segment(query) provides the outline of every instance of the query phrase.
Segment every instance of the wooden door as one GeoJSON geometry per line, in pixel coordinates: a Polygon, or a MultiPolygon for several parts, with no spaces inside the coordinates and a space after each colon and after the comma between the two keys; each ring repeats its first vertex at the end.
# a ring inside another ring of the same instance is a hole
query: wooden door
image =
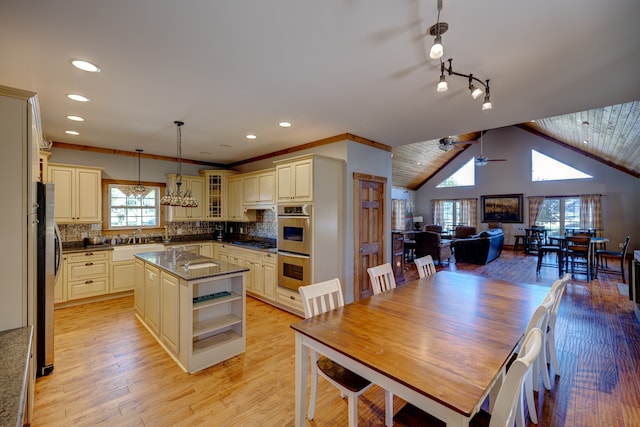
{"type": "Polygon", "coordinates": [[[367,268],[385,263],[385,218],[386,178],[354,173],[354,237],[355,243],[354,248],[356,253],[354,263],[354,301],[373,295],[367,272],[367,268]]]}

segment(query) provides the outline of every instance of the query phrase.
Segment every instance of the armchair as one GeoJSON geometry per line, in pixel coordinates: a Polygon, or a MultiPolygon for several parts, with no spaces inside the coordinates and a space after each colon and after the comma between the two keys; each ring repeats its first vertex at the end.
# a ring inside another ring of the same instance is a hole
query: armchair
{"type": "Polygon", "coordinates": [[[455,239],[464,239],[476,234],[476,227],[459,225],[455,227],[454,238],[455,239]]]}
{"type": "Polygon", "coordinates": [[[427,224],[423,226],[423,231],[428,231],[435,232],[441,234],[442,234],[443,228],[441,225],[435,224],[427,224]]]}
{"type": "Polygon", "coordinates": [[[415,250],[415,257],[419,258],[427,255],[431,255],[432,259],[438,262],[439,266],[445,260],[448,262],[451,255],[451,240],[441,239],[441,235],[438,233],[430,231],[426,231],[424,232],[415,234],[416,247],[415,250]]]}

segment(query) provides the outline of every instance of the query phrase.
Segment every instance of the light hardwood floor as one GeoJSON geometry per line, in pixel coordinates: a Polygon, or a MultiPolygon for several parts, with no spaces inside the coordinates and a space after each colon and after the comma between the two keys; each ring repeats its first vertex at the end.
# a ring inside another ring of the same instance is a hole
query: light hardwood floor
{"type": "MultiPolygon", "coordinates": [[[[194,375],[183,373],[134,317],[132,296],[120,299],[62,309],[55,311],[55,368],[52,374],[37,380],[33,426],[195,426],[293,426],[294,392],[294,333],[288,326],[300,318],[250,298],[247,302],[247,352],[194,375]]],[[[569,283],[561,306],[557,327],[561,376],[554,378],[551,391],[545,391],[539,404],[540,426],[640,426],[640,325],[633,315],[631,301],[619,294],[616,284],[621,277],[602,275],[588,285],[581,275],[569,283]]],[[[512,255],[506,250],[499,259],[486,266],[452,263],[447,269],[549,286],[556,277],[554,269],[544,268],[540,276],[535,275],[535,256],[512,255]]],[[[332,386],[320,378],[315,421],[306,421],[309,426],[342,426],[347,424],[347,403],[332,386]]],[[[381,388],[373,387],[359,399],[359,426],[384,426],[384,396],[381,388]]],[[[397,397],[393,406],[396,411],[403,405],[397,397]]],[[[414,268],[407,271],[407,277],[418,276],[414,268]]]]}

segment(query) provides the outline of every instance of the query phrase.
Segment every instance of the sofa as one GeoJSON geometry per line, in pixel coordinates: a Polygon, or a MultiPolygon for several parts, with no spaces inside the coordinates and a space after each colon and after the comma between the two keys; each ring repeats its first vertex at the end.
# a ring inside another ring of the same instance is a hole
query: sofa
{"type": "Polygon", "coordinates": [[[453,249],[456,261],[483,265],[488,263],[499,257],[502,251],[504,240],[504,235],[502,229],[495,229],[487,230],[463,239],[457,239],[453,241],[453,249]]]}
{"type": "Polygon", "coordinates": [[[429,231],[425,231],[421,233],[416,233],[414,238],[416,243],[415,250],[415,258],[419,258],[427,255],[431,255],[435,263],[441,264],[445,260],[448,262],[452,254],[451,249],[451,240],[442,239],[440,233],[429,231]]]}

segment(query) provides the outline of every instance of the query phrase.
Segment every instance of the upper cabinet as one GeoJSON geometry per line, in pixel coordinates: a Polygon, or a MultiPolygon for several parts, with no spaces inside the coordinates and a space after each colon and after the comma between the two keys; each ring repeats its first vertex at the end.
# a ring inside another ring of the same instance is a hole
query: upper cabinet
{"type": "Polygon", "coordinates": [[[101,207],[102,203],[101,190],[101,180],[102,168],[66,165],[48,163],[47,168],[48,181],[53,182],[55,186],[55,213],[56,223],[101,223],[101,207]]]}
{"type": "Polygon", "coordinates": [[[229,207],[227,220],[232,221],[242,222],[255,221],[256,218],[255,211],[246,211],[244,208],[244,195],[243,191],[244,179],[240,174],[228,180],[229,207]]]}
{"type": "Polygon", "coordinates": [[[245,207],[251,207],[273,205],[275,202],[275,169],[242,175],[243,177],[243,202],[245,207]]]}
{"type": "Polygon", "coordinates": [[[288,161],[276,165],[277,190],[277,202],[298,201],[313,201],[313,157],[306,156],[298,158],[299,160],[288,161]]]}
{"type": "MultiPolygon", "coordinates": [[[[205,219],[205,178],[198,176],[183,176],[181,182],[181,191],[184,196],[187,191],[191,191],[192,196],[198,201],[198,207],[189,207],[167,206],[167,221],[199,221],[205,219]]],[[[176,174],[167,174],[167,189],[175,189],[176,178],[176,174]]]]}
{"type": "Polygon", "coordinates": [[[217,170],[204,170],[199,172],[204,180],[204,196],[203,205],[205,218],[208,220],[221,221],[226,220],[228,216],[229,206],[228,181],[232,176],[238,173],[233,171],[217,170]]]}

